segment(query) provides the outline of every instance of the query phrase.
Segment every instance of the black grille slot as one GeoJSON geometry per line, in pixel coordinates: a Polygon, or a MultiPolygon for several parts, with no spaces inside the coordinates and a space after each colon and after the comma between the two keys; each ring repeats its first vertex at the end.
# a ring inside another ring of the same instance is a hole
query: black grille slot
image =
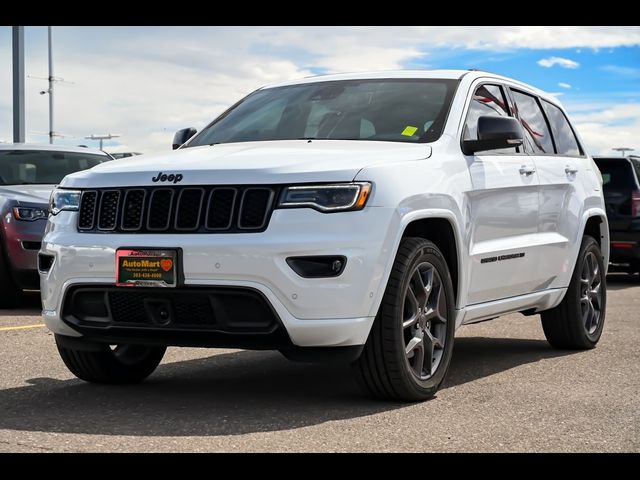
{"type": "Polygon", "coordinates": [[[78,227],[83,230],[85,229],[89,230],[94,228],[95,217],[97,201],[97,191],[86,191],[82,193],[81,202],[81,206],[79,214],[78,227]]]}
{"type": "Polygon", "coordinates": [[[167,186],[165,187],[135,187],[129,188],[88,190],[83,192],[78,217],[78,230],[82,232],[177,233],[251,233],[263,231],[267,228],[280,188],[276,187],[238,186],[167,186]]]}
{"type": "Polygon", "coordinates": [[[242,199],[240,216],[238,224],[239,228],[244,229],[260,229],[266,224],[267,214],[270,210],[273,199],[274,193],[272,189],[264,188],[250,188],[245,191],[242,199]]]}
{"type": "Polygon", "coordinates": [[[230,228],[232,224],[236,195],[236,190],[231,188],[216,188],[211,191],[209,198],[207,209],[206,224],[206,228],[210,230],[225,230],[230,228]]]}
{"type": "Polygon", "coordinates": [[[121,229],[129,231],[138,230],[142,227],[143,221],[144,204],[146,193],[144,189],[136,189],[134,190],[127,190],[124,196],[122,215],[122,224],[121,229]]]}
{"type": "Polygon", "coordinates": [[[120,191],[116,190],[107,190],[102,193],[99,210],[98,219],[98,230],[115,230],[118,216],[118,208],[120,196],[120,191]]]}
{"type": "Polygon", "coordinates": [[[174,193],[173,190],[167,189],[161,189],[152,191],[149,202],[147,225],[148,230],[155,231],[168,229],[171,223],[172,202],[174,193]]]}
{"type": "Polygon", "coordinates": [[[181,191],[178,198],[176,210],[175,228],[178,230],[197,230],[199,226],[200,215],[204,190],[200,188],[188,188],[181,191]]]}

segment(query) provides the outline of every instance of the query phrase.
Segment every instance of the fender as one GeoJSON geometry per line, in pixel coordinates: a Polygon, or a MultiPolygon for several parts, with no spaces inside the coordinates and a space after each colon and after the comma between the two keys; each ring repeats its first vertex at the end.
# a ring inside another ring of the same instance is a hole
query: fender
{"type": "Polygon", "coordinates": [[[574,252],[571,271],[573,272],[581,243],[581,239],[584,234],[587,221],[593,217],[599,217],[601,220],[600,228],[601,240],[601,250],[606,274],[608,269],[610,254],[610,237],[608,221],[605,210],[599,207],[593,207],[587,209],[583,212],[580,224],[580,227],[577,232],[577,236],[574,243],[577,247],[576,251],[574,252]]]}
{"type": "MultiPolygon", "coordinates": [[[[456,309],[459,310],[465,305],[466,297],[464,294],[464,287],[467,281],[467,272],[463,265],[467,265],[468,255],[465,244],[462,240],[463,236],[460,230],[461,220],[451,210],[432,208],[428,208],[411,211],[402,216],[399,223],[398,228],[394,228],[395,236],[387,240],[389,244],[392,254],[388,255],[388,259],[377,291],[369,315],[374,317],[379,310],[386,287],[400,244],[401,240],[408,225],[414,221],[419,220],[433,218],[438,218],[447,220],[451,224],[455,238],[458,267],[458,280],[457,290],[459,294],[456,303],[456,309]]],[[[456,321],[457,326],[460,322],[456,321]]],[[[461,319],[460,315],[456,316],[461,319]]]]}

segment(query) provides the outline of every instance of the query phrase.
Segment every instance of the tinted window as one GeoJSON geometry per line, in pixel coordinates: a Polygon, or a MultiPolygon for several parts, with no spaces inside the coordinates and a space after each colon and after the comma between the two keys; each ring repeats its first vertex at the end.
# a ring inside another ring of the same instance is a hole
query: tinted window
{"type": "Polygon", "coordinates": [[[31,184],[58,184],[67,175],[74,172],[90,168],[109,159],[106,155],[98,155],[70,152],[47,151],[15,150],[4,151],[0,150],[0,185],[31,184]]]}
{"type": "MultiPolygon", "coordinates": [[[[491,85],[481,85],[475,91],[468,110],[463,133],[463,140],[478,140],[477,131],[478,118],[481,116],[509,116],[509,112],[501,86],[491,85]]],[[[514,147],[509,149],[501,149],[492,151],[492,153],[501,154],[512,154],[517,151],[514,147]]]]}
{"type": "Polygon", "coordinates": [[[601,172],[603,179],[603,186],[605,190],[612,189],[636,189],[636,182],[630,162],[622,159],[618,160],[612,159],[594,159],[594,160],[601,172]]]}
{"type": "Polygon", "coordinates": [[[576,138],[571,128],[567,119],[562,111],[557,107],[545,101],[542,102],[546,112],[552,131],[556,146],[556,153],[563,155],[581,156],[581,152],[576,138]]]}
{"type": "Polygon", "coordinates": [[[630,160],[635,171],[637,180],[640,181],[640,160],[639,160],[636,158],[631,158],[630,160]]]}
{"type": "Polygon", "coordinates": [[[458,81],[441,79],[387,79],[383,80],[351,80],[303,84],[259,90],[250,95],[207,127],[184,147],[208,144],[272,140],[317,139],[364,140],[414,142],[428,142],[436,140],[440,136],[458,81]]]}
{"type": "Polygon", "coordinates": [[[512,91],[515,103],[516,114],[523,128],[525,136],[524,142],[526,153],[543,154],[553,154],[554,152],[552,141],[546,121],[538,103],[536,97],[516,91],[512,91]]]}

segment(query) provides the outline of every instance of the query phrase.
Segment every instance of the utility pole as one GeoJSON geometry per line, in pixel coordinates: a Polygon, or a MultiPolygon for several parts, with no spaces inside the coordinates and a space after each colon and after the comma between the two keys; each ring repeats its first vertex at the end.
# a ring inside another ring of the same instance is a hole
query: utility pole
{"type": "Polygon", "coordinates": [[[616,151],[620,151],[623,157],[625,156],[625,152],[629,151],[634,151],[634,149],[632,148],[623,147],[619,147],[617,148],[612,148],[612,150],[616,151]]]}
{"type": "Polygon", "coordinates": [[[49,87],[48,91],[49,95],[49,143],[53,145],[54,129],[54,106],[53,102],[54,86],[53,60],[52,49],[52,27],[48,25],[48,59],[49,73],[48,75],[49,87]]]}
{"type": "Polygon", "coordinates": [[[13,81],[13,139],[14,143],[25,143],[25,107],[24,68],[24,26],[12,26],[12,33],[13,81]]]}
{"type": "Polygon", "coordinates": [[[99,149],[102,150],[103,148],[103,140],[108,140],[113,138],[117,138],[121,136],[121,134],[114,134],[108,133],[110,134],[93,134],[89,136],[86,136],[85,139],[95,140],[99,140],[99,149]]]}

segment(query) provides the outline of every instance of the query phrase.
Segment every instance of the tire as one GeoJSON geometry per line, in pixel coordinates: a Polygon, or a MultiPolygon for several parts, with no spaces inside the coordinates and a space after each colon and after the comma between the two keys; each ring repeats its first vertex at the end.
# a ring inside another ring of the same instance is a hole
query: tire
{"type": "Polygon", "coordinates": [[[385,399],[405,401],[422,401],[433,397],[445,378],[450,362],[453,349],[455,325],[453,288],[448,267],[442,254],[435,244],[422,238],[406,237],[401,242],[380,307],[362,354],[354,364],[354,370],[360,381],[374,396],[385,399]],[[432,347],[431,362],[426,362],[432,347]],[[418,282],[422,282],[422,292],[418,282]]]}
{"type": "Polygon", "coordinates": [[[14,308],[22,297],[22,291],[15,283],[8,264],[6,260],[4,251],[0,250],[0,308],[14,308]]]}
{"type": "Polygon", "coordinates": [[[166,347],[136,345],[119,345],[112,349],[109,345],[100,346],[98,351],[91,351],[63,346],[64,342],[56,335],[56,343],[60,355],[67,368],[78,378],[91,383],[112,384],[127,384],[138,383],[144,380],[157,368],[165,353],[166,347]]]}
{"type": "Polygon", "coordinates": [[[599,244],[592,236],[584,236],[571,280],[564,298],[558,306],[552,309],[541,313],[542,326],[547,340],[553,347],[561,349],[590,349],[595,347],[601,336],[604,326],[606,310],[606,277],[601,273],[605,272],[599,244]]]}

